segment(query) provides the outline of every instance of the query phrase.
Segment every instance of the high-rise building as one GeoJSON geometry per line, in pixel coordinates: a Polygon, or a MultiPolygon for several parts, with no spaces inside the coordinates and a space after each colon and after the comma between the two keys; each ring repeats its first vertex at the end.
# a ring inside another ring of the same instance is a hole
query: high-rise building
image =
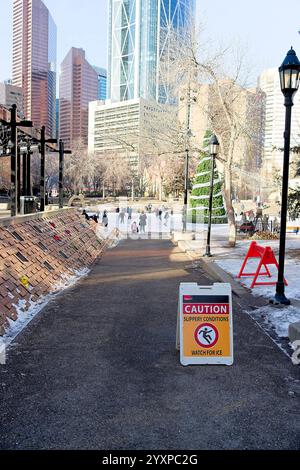
{"type": "Polygon", "coordinates": [[[136,161],[139,154],[139,139],[141,122],[145,105],[145,101],[141,99],[131,100],[120,103],[106,103],[104,106],[102,101],[95,101],[89,104],[89,137],[88,141],[89,153],[93,153],[106,155],[112,153],[128,157],[132,161],[136,161]],[[124,142],[130,141],[130,145],[125,150],[124,142]]]}
{"type": "Polygon", "coordinates": [[[98,75],[98,94],[97,99],[103,101],[105,101],[107,98],[107,70],[103,68],[95,66],[94,67],[94,68],[98,75]]]}
{"type": "Polygon", "coordinates": [[[56,102],[56,139],[60,138],[59,137],[59,100],[57,97],[56,102]]]}
{"type": "Polygon", "coordinates": [[[12,104],[16,104],[19,114],[22,115],[23,111],[23,97],[22,88],[14,86],[9,82],[4,82],[6,83],[0,83],[0,104],[5,106],[7,108],[11,108],[12,104]]]}
{"type": "Polygon", "coordinates": [[[77,141],[86,146],[88,142],[88,110],[89,102],[96,100],[98,93],[98,74],[86,59],[84,50],[77,48],[71,48],[61,65],[59,88],[59,137],[64,140],[66,146],[72,148],[77,141]]]}
{"type": "MultiPolygon", "coordinates": [[[[273,198],[279,200],[278,192],[275,182],[276,173],[282,172],[283,160],[283,152],[279,149],[282,149],[284,144],[283,136],[285,124],[284,98],[281,90],[278,68],[272,68],[263,71],[258,80],[258,86],[265,94],[265,115],[264,138],[263,160],[262,171],[262,181],[265,195],[269,196],[273,194],[273,198]]],[[[291,140],[291,147],[295,147],[300,145],[300,95],[299,93],[294,96],[294,105],[292,111],[291,140]]]]}
{"type": "Polygon", "coordinates": [[[173,29],[184,32],[190,26],[192,16],[195,11],[195,0],[110,0],[109,7],[109,43],[108,60],[109,64],[108,75],[108,97],[113,102],[117,102],[140,98],[162,102],[172,102],[174,97],[170,96],[165,65],[168,61],[170,39],[173,29]]]}
{"type": "Polygon", "coordinates": [[[41,0],[13,0],[13,71],[12,84],[23,89],[23,107],[26,118],[32,120],[36,127],[40,127],[44,125],[48,136],[55,137],[56,127],[56,61],[57,31],[56,26],[47,8],[41,0]]]}

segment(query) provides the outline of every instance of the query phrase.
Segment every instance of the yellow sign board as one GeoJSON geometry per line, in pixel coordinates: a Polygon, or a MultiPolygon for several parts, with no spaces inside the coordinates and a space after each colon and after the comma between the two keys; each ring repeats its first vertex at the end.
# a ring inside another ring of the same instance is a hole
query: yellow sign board
{"type": "Polygon", "coordinates": [[[180,349],[180,358],[182,365],[203,364],[218,364],[233,365],[233,332],[232,309],[232,296],[230,284],[215,284],[211,286],[199,286],[195,284],[182,283],[180,286],[178,310],[177,333],[177,348],[180,349]]]}

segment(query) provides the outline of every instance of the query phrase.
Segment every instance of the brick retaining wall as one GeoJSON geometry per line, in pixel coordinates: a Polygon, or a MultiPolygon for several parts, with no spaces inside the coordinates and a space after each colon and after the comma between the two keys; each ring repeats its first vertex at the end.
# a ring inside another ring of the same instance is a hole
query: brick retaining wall
{"type": "Polygon", "coordinates": [[[98,238],[95,233],[97,225],[94,221],[87,222],[78,210],[69,209],[61,211],[19,218],[0,220],[0,335],[3,335],[9,323],[8,319],[17,320],[17,305],[25,311],[35,302],[46,295],[57,290],[60,281],[74,275],[77,271],[90,266],[96,261],[106,248],[109,242],[98,238]]]}

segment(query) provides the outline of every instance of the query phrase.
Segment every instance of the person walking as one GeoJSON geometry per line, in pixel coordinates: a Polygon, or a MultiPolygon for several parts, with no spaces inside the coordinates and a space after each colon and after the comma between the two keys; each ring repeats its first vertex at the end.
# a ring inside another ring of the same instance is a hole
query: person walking
{"type": "Polygon", "coordinates": [[[135,234],[139,232],[139,231],[136,221],[133,221],[131,226],[131,230],[133,234],[135,234]]]}
{"type": "Polygon", "coordinates": [[[84,215],[86,220],[89,221],[90,219],[90,218],[85,209],[84,209],[81,215],[84,215]]]}
{"type": "Polygon", "coordinates": [[[143,210],[142,212],[139,219],[139,224],[141,229],[141,233],[145,233],[145,228],[147,224],[147,216],[143,210]]]}
{"type": "Polygon", "coordinates": [[[102,220],[102,224],[104,227],[108,227],[108,217],[106,209],[103,214],[102,220]]]}
{"type": "Polygon", "coordinates": [[[122,225],[124,222],[125,216],[125,212],[122,210],[119,215],[119,217],[122,225]]]}
{"type": "Polygon", "coordinates": [[[169,219],[169,212],[167,211],[166,210],[164,218],[165,222],[164,224],[166,227],[169,219]]]}

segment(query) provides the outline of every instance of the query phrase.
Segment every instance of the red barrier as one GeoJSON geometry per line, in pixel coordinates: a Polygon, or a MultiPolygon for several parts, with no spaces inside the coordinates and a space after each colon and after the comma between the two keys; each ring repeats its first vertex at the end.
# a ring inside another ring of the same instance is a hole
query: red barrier
{"type": "MultiPolygon", "coordinates": [[[[267,266],[270,265],[274,265],[278,268],[278,263],[271,247],[262,247],[258,245],[256,241],[252,241],[246,256],[244,260],[240,271],[238,275],[238,278],[249,276],[254,276],[251,286],[251,288],[258,285],[276,285],[276,282],[257,282],[258,276],[262,276],[266,275],[271,278],[270,272],[267,266]],[[249,258],[256,258],[260,259],[256,272],[252,273],[245,273],[244,270],[247,262],[249,258]],[[265,268],[266,272],[261,272],[262,265],[265,268]]],[[[286,280],[284,278],[285,285],[288,285],[286,280]]]]}

